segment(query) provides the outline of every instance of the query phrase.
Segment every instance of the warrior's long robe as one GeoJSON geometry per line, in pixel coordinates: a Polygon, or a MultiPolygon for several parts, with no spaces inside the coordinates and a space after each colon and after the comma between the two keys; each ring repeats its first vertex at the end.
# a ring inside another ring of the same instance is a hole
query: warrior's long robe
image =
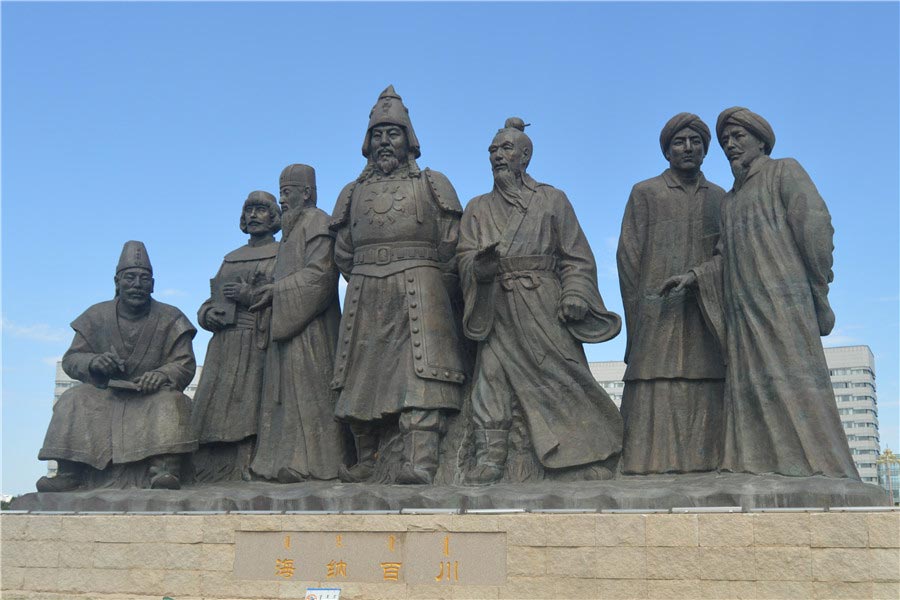
{"type": "Polygon", "coordinates": [[[77,333],[62,361],[63,370],[72,378],[84,382],[64,392],[54,407],[52,419],[38,457],[42,460],[69,460],[87,464],[101,470],[111,463],[118,464],[135,462],[155,455],[184,453],[196,450],[197,443],[190,426],[190,399],[182,393],[193,377],[196,366],[191,344],[196,331],[187,318],[176,307],[152,300],[149,313],[131,326],[138,334],[134,340],[122,335],[116,311],[117,300],[92,305],[70,325],[77,333]],[[114,379],[134,381],[146,372],[155,371],[166,375],[169,381],[157,392],[149,394],[107,388],[108,379],[98,377],[88,369],[91,360],[98,355],[113,350],[125,361],[125,371],[114,375],[114,379]]]}
{"type": "Polygon", "coordinates": [[[693,270],[698,277],[702,310],[725,347],[727,365],[725,395],[725,440],[722,469],[736,472],[771,473],[794,476],[823,475],[859,479],[838,414],[820,336],[829,334],[835,321],[827,298],[828,286],[832,279],[833,228],[827,207],[806,172],[794,159],[774,160],[764,156],[753,162],[741,185],[736,183],[723,202],[721,236],[714,258],[693,270]]]}
{"type": "Polygon", "coordinates": [[[526,175],[521,205],[515,205],[494,192],[474,198],[467,205],[461,223],[458,251],[460,275],[465,299],[464,330],[468,337],[479,342],[472,401],[476,417],[482,404],[511,403],[514,396],[522,407],[536,456],[544,467],[559,468],[583,465],[608,458],[622,449],[622,420],[614,404],[592,376],[580,341],[601,341],[616,336],[622,324],[618,316],[606,310],[598,290],[595,259],[565,193],[545,184],[538,183],[526,175]],[[480,283],[474,277],[474,255],[481,249],[499,241],[500,272],[492,282],[480,283]],[[582,299],[590,308],[583,322],[566,325],[558,316],[561,299],[569,295],[582,299]]]}
{"type": "Polygon", "coordinates": [[[718,341],[704,321],[694,290],[663,295],[659,293],[665,280],[711,258],[719,237],[720,205],[726,192],[700,175],[695,189],[686,188],[670,169],[660,175],[635,185],[626,206],[617,253],[618,271],[627,327],[625,387],[621,407],[625,428],[622,470],[626,473],[648,473],[705,471],[717,469],[721,458],[723,397],[725,367],[718,341]]]}
{"type": "Polygon", "coordinates": [[[282,238],[275,262],[270,344],[266,356],[265,379],[256,453],[250,469],[258,475],[274,480],[283,467],[304,476],[319,479],[336,479],[343,457],[342,429],[334,417],[335,395],[329,386],[340,317],[337,289],[338,272],[334,264],[333,251],[334,239],[328,228],[329,216],[316,207],[304,208],[297,222],[282,238]]]}

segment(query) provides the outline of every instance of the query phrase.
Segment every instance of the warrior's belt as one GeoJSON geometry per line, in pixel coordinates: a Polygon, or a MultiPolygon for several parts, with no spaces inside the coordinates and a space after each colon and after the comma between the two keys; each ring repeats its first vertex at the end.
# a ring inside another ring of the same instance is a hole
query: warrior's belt
{"type": "Polygon", "coordinates": [[[354,265],[365,265],[369,264],[384,265],[406,260],[417,260],[438,261],[437,251],[430,243],[418,243],[402,242],[386,244],[359,246],[354,253],[354,265]]]}

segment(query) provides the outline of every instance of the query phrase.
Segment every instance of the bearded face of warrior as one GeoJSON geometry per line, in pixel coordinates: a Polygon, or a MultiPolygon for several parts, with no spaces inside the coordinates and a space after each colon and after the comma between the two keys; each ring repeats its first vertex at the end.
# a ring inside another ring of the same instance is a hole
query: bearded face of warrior
{"type": "Polygon", "coordinates": [[[706,150],[702,136],[693,129],[686,127],[675,133],[670,143],[665,156],[673,170],[689,173],[696,173],[700,168],[705,156],[706,150]]]}
{"type": "Polygon", "coordinates": [[[391,173],[399,166],[407,162],[409,154],[409,147],[408,138],[404,128],[396,125],[386,124],[374,126],[370,131],[369,156],[373,158],[374,163],[381,172],[386,175],[391,173]]]}

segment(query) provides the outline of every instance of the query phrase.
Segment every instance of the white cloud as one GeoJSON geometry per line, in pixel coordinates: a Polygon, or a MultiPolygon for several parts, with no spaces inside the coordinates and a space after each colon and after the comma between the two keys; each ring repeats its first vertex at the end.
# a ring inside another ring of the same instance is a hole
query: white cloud
{"type": "Polygon", "coordinates": [[[862,343],[861,339],[847,334],[847,329],[859,329],[859,326],[850,326],[843,328],[837,328],[829,335],[821,339],[825,347],[832,347],[853,345],[857,345],[862,343]]]}
{"type": "Polygon", "coordinates": [[[172,288],[167,288],[159,292],[159,296],[168,297],[187,296],[188,294],[184,291],[172,288]]]}
{"type": "Polygon", "coordinates": [[[29,325],[23,325],[12,322],[5,318],[0,319],[0,330],[4,334],[39,342],[59,342],[70,341],[72,334],[67,330],[54,328],[47,324],[41,323],[29,325]]]}

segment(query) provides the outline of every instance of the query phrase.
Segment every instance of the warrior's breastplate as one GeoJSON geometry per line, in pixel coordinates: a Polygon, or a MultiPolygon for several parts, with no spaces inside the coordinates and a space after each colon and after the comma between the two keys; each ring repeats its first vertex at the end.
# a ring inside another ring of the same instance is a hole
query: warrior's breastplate
{"type": "Polygon", "coordinates": [[[365,245],[408,241],[431,242],[435,231],[435,206],[428,196],[425,186],[417,184],[419,180],[399,178],[373,178],[359,185],[353,195],[351,211],[351,233],[354,245],[358,248],[365,245]]]}

